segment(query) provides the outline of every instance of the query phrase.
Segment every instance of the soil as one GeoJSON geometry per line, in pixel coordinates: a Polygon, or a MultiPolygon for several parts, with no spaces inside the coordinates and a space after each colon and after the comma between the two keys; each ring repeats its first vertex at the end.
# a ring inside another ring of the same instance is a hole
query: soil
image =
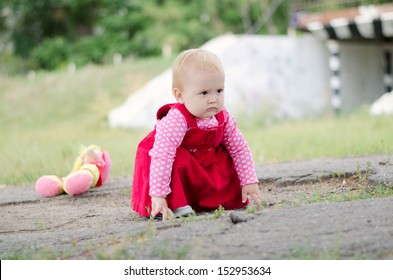
{"type": "Polygon", "coordinates": [[[341,159],[261,165],[257,168],[260,179],[260,188],[263,199],[262,208],[252,203],[247,208],[234,211],[219,210],[164,222],[141,218],[130,210],[131,177],[113,178],[103,187],[92,189],[80,196],[61,195],[53,198],[43,198],[34,193],[34,186],[4,187],[0,189],[0,205],[2,216],[0,227],[0,259],[309,259],[393,259],[393,195],[379,195],[382,189],[392,189],[392,168],[390,155],[382,155],[369,158],[341,159]],[[332,173],[332,161],[339,171],[332,173]],[[288,175],[280,174],[280,170],[291,170],[296,172],[283,172],[288,175]],[[317,175],[312,178],[304,173],[317,175]]]}

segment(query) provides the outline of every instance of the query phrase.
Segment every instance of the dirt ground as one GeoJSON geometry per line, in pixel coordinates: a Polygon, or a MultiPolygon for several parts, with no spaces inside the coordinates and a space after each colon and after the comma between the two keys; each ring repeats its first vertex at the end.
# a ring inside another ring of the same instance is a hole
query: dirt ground
{"type": "MultiPolygon", "coordinates": [[[[146,220],[139,217],[130,210],[130,191],[127,180],[123,179],[115,179],[107,189],[101,188],[93,189],[81,196],[73,196],[63,195],[52,198],[40,198],[34,201],[28,201],[14,204],[2,205],[2,212],[6,214],[3,218],[0,234],[28,232],[52,232],[60,230],[80,229],[82,227],[91,228],[98,224],[103,225],[118,223],[145,222],[146,220]]],[[[274,207],[290,206],[294,206],[303,204],[307,201],[313,199],[317,195],[339,194],[340,193],[358,189],[361,185],[351,179],[350,182],[344,184],[342,179],[334,179],[315,185],[293,185],[283,188],[275,187],[274,183],[262,183],[260,187],[263,200],[263,207],[266,209],[274,207]]],[[[205,216],[210,213],[198,213],[198,216],[205,216]]],[[[242,210],[247,212],[247,208],[242,210]]]]}
{"type": "Polygon", "coordinates": [[[248,208],[234,211],[216,211],[208,213],[198,213],[194,216],[165,222],[139,218],[130,208],[131,178],[113,178],[104,187],[93,189],[80,196],[74,197],[63,195],[52,198],[43,198],[34,193],[32,186],[0,189],[3,200],[0,204],[2,216],[0,227],[0,259],[294,259],[350,259],[354,258],[369,259],[393,259],[393,197],[375,198],[380,185],[370,184],[368,177],[373,171],[368,170],[341,176],[320,177],[317,181],[282,185],[278,180],[261,180],[260,188],[263,199],[262,209],[252,203],[248,208]],[[3,199],[11,193],[20,199],[3,199]]]}

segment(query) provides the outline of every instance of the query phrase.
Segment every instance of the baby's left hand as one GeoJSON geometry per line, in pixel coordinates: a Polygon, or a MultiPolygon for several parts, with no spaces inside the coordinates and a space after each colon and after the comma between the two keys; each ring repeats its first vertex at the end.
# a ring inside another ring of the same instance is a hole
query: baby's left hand
{"type": "Polygon", "coordinates": [[[261,196],[259,188],[257,183],[253,183],[255,184],[249,184],[242,187],[242,202],[245,203],[247,199],[247,196],[250,195],[253,200],[257,203],[261,202],[261,196]]]}

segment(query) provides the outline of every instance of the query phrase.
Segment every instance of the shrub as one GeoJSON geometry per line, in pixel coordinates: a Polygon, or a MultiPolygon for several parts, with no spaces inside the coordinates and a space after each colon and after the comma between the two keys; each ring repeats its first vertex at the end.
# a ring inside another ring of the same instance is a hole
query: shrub
{"type": "Polygon", "coordinates": [[[67,60],[69,55],[70,49],[69,44],[64,37],[57,37],[44,40],[42,44],[32,50],[32,57],[37,63],[40,68],[48,69],[51,70],[56,68],[67,60]]]}

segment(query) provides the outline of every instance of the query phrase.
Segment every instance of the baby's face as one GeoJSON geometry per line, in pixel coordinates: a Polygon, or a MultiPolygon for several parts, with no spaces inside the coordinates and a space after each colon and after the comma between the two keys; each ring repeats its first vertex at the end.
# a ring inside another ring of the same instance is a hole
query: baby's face
{"type": "Polygon", "coordinates": [[[183,89],[181,93],[181,98],[178,98],[178,102],[183,103],[190,112],[190,113],[199,118],[204,119],[208,119],[221,111],[224,105],[224,95],[225,75],[222,70],[213,71],[201,70],[194,68],[188,69],[183,82],[183,89]]]}

